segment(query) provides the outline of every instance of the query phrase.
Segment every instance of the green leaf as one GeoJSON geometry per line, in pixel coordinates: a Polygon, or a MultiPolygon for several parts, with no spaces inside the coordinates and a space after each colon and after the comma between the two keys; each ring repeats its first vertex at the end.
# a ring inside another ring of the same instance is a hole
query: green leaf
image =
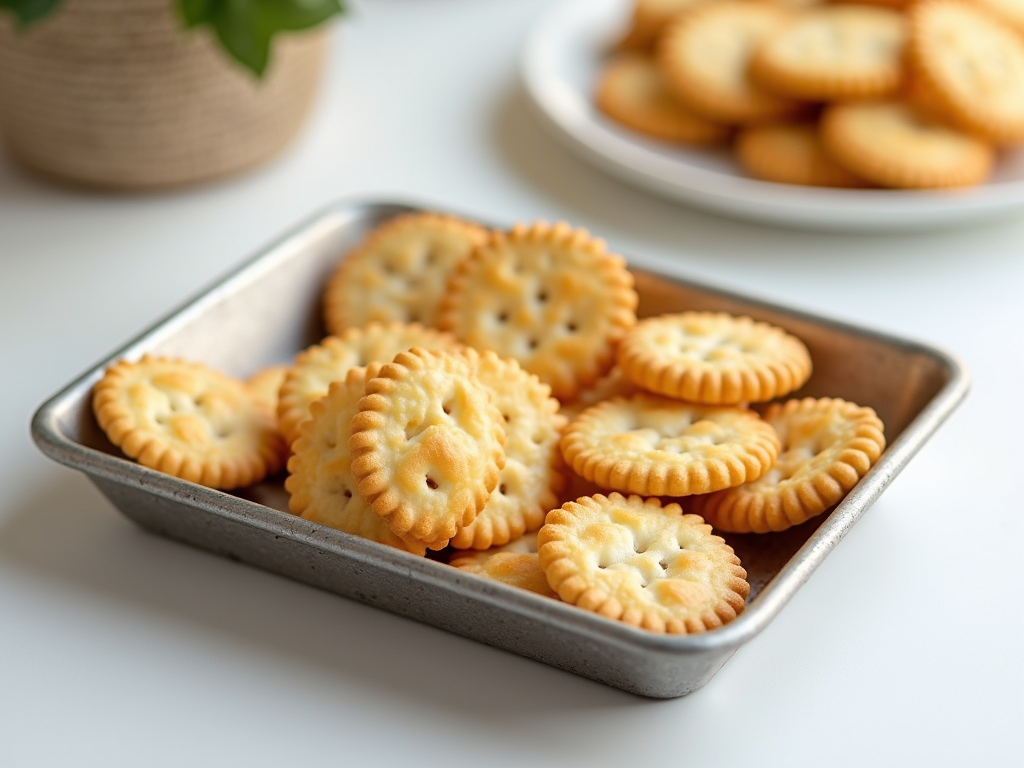
{"type": "Polygon", "coordinates": [[[204,23],[208,23],[212,20],[214,9],[216,4],[216,0],[179,0],[178,5],[180,13],[185,23],[186,27],[194,27],[204,23]]]}
{"type": "Polygon", "coordinates": [[[291,31],[307,29],[320,24],[333,16],[343,12],[344,8],[340,0],[255,0],[260,8],[260,13],[268,25],[276,31],[291,31]]]}
{"type": "Polygon", "coordinates": [[[0,9],[6,9],[13,12],[20,28],[24,29],[47,16],[59,5],[62,0],[0,0],[0,9]]]}
{"type": "Polygon", "coordinates": [[[274,30],[266,24],[258,9],[259,4],[250,0],[222,0],[214,12],[212,22],[218,37],[222,44],[234,58],[258,76],[262,76],[269,61],[270,45],[274,30]]]}
{"type": "MultiPolygon", "coordinates": [[[[304,30],[321,24],[333,16],[344,12],[343,0],[177,0],[178,8],[186,26],[193,27],[206,24],[213,28],[221,44],[233,58],[258,76],[262,76],[269,62],[272,42],[277,33],[304,30]]],[[[26,0],[0,0],[0,3],[19,1],[26,0]]]]}

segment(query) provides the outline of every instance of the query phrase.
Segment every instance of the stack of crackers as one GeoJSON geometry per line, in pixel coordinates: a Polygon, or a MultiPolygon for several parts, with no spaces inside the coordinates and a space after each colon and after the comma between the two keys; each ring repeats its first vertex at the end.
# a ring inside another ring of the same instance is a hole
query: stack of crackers
{"type": "Polygon", "coordinates": [[[265,369],[244,383],[191,362],[150,357],[113,364],[94,390],[94,413],[112,442],[145,466],[215,488],[230,489],[258,482],[286,466],[290,510],[304,519],[549,597],[653,632],[694,633],[717,628],[742,612],[749,589],[742,565],[719,531],[769,533],[794,526],[834,506],[868,470],[885,446],[882,424],[871,409],[837,399],[787,398],[809,378],[813,364],[805,344],[785,330],[745,317],[713,312],[684,312],[637,320],[638,297],[624,259],[583,229],[541,222],[496,231],[453,216],[415,212],[386,221],[341,259],[324,290],[324,321],[329,335],[284,365],[265,369]]]}
{"type": "Polygon", "coordinates": [[[631,24],[617,52],[603,65],[595,102],[606,115],[633,130],[663,140],[685,144],[731,146],[741,167],[755,178],[774,182],[832,187],[943,188],[977,185],[989,177],[999,149],[1024,141],[1024,12],[1005,0],[862,0],[856,3],[815,0],[634,0],[631,24]]]}

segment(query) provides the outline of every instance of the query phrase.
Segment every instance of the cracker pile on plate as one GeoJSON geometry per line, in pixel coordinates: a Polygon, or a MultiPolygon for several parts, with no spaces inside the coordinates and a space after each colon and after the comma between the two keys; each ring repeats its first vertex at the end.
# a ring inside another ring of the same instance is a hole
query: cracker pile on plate
{"type": "Polygon", "coordinates": [[[609,117],[631,129],[662,140],[697,145],[730,144],[740,166],[753,177],[773,182],[845,188],[876,187],[911,189],[963,187],[982,183],[992,171],[998,149],[1024,141],[1024,13],[999,0],[865,0],[859,3],[829,3],[812,0],[635,0],[630,27],[617,52],[604,64],[596,90],[596,105],[609,117]]]}
{"type": "Polygon", "coordinates": [[[153,358],[117,362],[96,386],[93,410],[111,441],[145,466],[211,487],[229,489],[260,481],[286,464],[290,511],[308,520],[420,556],[429,555],[468,573],[519,587],[653,632],[699,633],[729,622],[742,612],[749,589],[742,564],[718,531],[767,533],[795,526],[837,504],[878,458],[885,445],[881,423],[871,409],[836,399],[791,397],[811,375],[812,361],[805,344],[784,330],[747,317],[695,311],[637,319],[638,296],[625,260],[583,229],[540,222],[497,232],[450,216],[414,212],[386,221],[340,261],[323,294],[328,337],[298,353],[290,364],[273,366],[242,383],[191,362],[153,358]]]}

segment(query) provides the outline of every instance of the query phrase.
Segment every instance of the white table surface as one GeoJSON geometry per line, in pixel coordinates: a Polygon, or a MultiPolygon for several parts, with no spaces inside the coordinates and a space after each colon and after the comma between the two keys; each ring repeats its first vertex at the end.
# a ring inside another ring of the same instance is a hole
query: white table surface
{"type": "Polygon", "coordinates": [[[1021,567],[1021,447],[1024,442],[1024,215],[953,231],[879,235],[814,234],[745,224],[698,213],[622,185],[563,152],[528,111],[517,81],[517,59],[525,33],[545,4],[539,0],[364,0],[341,29],[321,100],[304,134],[284,155],[253,173],[207,186],[144,196],[103,195],[58,188],[25,175],[0,154],[0,330],[4,363],[0,482],[0,766],[360,765],[629,765],[1024,765],[1021,567]],[[43,457],[29,440],[29,416],[45,398],[173,307],[312,212],[338,198],[396,196],[429,201],[501,221],[563,218],[605,237],[613,247],[647,264],[938,345],[961,355],[973,375],[972,393],[764,632],[740,650],[705,688],[680,700],[650,701],[144,533],[121,516],[84,477],[43,457]]]}

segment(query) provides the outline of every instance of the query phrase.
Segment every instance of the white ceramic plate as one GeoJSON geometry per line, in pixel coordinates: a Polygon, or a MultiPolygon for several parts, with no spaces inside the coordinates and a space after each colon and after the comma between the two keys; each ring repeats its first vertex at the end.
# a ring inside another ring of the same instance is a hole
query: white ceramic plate
{"type": "Polygon", "coordinates": [[[590,162],[621,179],[692,206],[735,217],[804,228],[859,231],[939,228],[1024,209],[1024,149],[1005,152],[989,182],[978,187],[956,192],[916,192],[873,190],[834,190],[768,183],[746,178],[726,151],[679,147],[647,139],[606,119],[592,104],[592,94],[601,63],[613,43],[626,30],[631,0],[562,0],[546,10],[529,35],[522,59],[522,74],[527,93],[541,115],[567,146],[590,162]]]}

